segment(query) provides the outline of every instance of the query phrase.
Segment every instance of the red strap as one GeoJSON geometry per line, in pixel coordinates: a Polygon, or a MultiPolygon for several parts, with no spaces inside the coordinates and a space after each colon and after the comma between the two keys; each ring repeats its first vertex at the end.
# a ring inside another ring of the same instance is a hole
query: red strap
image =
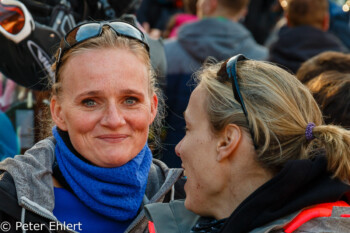
{"type": "MultiPolygon", "coordinates": [[[[314,218],[321,217],[330,217],[332,213],[332,210],[334,206],[340,206],[349,207],[350,205],[347,203],[343,201],[338,201],[336,202],[328,203],[324,203],[313,206],[308,209],[304,210],[300,213],[290,222],[285,226],[283,228],[285,233],[291,233],[293,232],[306,222],[314,218]]],[[[343,214],[342,217],[344,216],[345,217],[343,214]]]]}
{"type": "Polygon", "coordinates": [[[156,233],[154,225],[154,223],[150,221],[148,223],[148,227],[149,233],[156,233]]]}

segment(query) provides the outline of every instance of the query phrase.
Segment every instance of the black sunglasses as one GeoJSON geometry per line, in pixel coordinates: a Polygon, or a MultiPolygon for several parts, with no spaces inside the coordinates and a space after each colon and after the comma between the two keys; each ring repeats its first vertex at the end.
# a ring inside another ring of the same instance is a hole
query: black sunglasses
{"type": "Polygon", "coordinates": [[[56,64],[56,69],[55,76],[56,78],[55,83],[57,80],[57,76],[61,61],[61,59],[66,51],[75,46],[87,40],[95,37],[99,37],[101,35],[103,26],[107,25],[108,26],[115,31],[118,36],[122,36],[137,40],[143,44],[150,55],[148,42],[144,34],[139,29],[128,23],[120,21],[103,21],[101,22],[90,22],[79,25],[68,32],[63,39],[60,44],[59,53],[57,57],[56,64]]]}
{"type": "MultiPolygon", "coordinates": [[[[218,76],[221,76],[222,71],[226,71],[225,73],[229,78],[230,79],[232,84],[232,88],[235,100],[237,100],[241,106],[242,109],[247,121],[247,122],[249,126],[248,114],[247,110],[244,103],[242,95],[240,91],[237,79],[237,62],[240,61],[251,60],[242,55],[243,54],[239,54],[237,55],[232,57],[225,61],[222,65],[218,73],[218,76]]],[[[257,149],[257,146],[254,141],[254,135],[253,131],[249,128],[252,138],[255,149],[257,149]]]]}

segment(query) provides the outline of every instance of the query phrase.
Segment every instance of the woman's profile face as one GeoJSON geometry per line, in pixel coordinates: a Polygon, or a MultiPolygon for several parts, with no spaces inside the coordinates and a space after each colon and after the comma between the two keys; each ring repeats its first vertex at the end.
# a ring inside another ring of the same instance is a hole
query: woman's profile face
{"type": "Polygon", "coordinates": [[[217,151],[219,140],[212,132],[205,107],[206,91],[199,85],[192,93],[186,110],[184,116],[186,123],[186,133],[184,137],[177,145],[175,149],[176,153],[182,160],[182,167],[184,168],[187,179],[185,186],[186,197],[185,204],[186,208],[194,212],[203,216],[210,216],[213,209],[218,208],[212,203],[215,203],[215,199],[222,190],[223,185],[225,185],[217,160],[217,151]]]}
{"type": "Polygon", "coordinates": [[[148,138],[149,126],[153,121],[157,110],[157,96],[149,91],[149,78],[146,64],[131,52],[124,49],[108,48],[89,50],[71,57],[66,63],[61,73],[62,89],[60,97],[54,96],[51,101],[51,111],[53,119],[59,128],[69,133],[70,139],[75,149],[84,157],[96,165],[102,167],[115,167],[123,165],[135,157],[144,146],[148,138]]]}

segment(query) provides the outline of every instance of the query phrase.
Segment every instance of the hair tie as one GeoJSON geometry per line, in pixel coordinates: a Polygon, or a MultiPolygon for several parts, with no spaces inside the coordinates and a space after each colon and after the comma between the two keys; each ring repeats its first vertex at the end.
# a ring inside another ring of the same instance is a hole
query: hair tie
{"type": "Polygon", "coordinates": [[[307,141],[311,141],[313,138],[314,140],[313,129],[315,126],[316,125],[312,122],[310,122],[309,124],[308,122],[306,129],[305,134],[307,141]]]}

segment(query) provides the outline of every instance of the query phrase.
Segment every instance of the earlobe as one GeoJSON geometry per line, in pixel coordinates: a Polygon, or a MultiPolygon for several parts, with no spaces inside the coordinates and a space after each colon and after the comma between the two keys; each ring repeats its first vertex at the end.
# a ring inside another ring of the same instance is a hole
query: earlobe
{"type": "Polygon", "coordinates": [[[65,123],[64,119],[62,116],[62,109],[60,104],[56,96],[54,96],[51,98],[50,107],[51,115],[53,120],[57,126],[59,128],[62,130],[67,131],[67,127],[65,123]]]}
{"type": "Polygon", "coordinates": [[[330,19],[329,20],[330,17],[328,13],[324,16],[323,24],[322,27],[323,31],[328,31],[329,27],[329,23],[330,19]]]}
{"type": "Polygon", "coordinates": [[[221,135],[217,147],[217,161],[221,161],[225,159],[230,157],[237,148],[241,139],[241,129],[235,124],[230,124],[226,126],[221,135]]]}
{"type": "Polygon", "coordinates": [[[290,27],[292,26],[288,16],[289,15],[285,13],[284,15],[286,20],[287,26],[290,27]]]}

